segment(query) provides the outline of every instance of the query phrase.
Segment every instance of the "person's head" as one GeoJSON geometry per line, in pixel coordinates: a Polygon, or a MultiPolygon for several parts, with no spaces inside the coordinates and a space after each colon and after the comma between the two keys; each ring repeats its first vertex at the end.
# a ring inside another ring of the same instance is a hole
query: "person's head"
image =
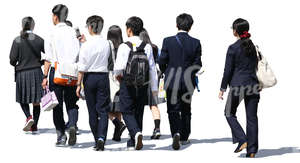
{"type": "Polygon", "coordinates": [[[65,21],[66,25],[67,25],[71,27],[73,27],[73,25],[71,21],[67,20],[65,21]]]}
{"type": "Polygon", "coordinates": [[[194,22],[192,16],[188,14],[185,13],[181,14],[178,16],[177,15],[176,22],[178,30],[182,30],[188,32],[190,31],[194,22]]]}
{"type": "Polygon", "coordinates": [[[61,22],[66,22],[68,15],[68,9],[65,5],[61,4],[59,4],[55,6],[54,7],[52,10],[53,15],[52,18],[54,25],[56,25],[61,22]]]}
{"type": "Polygon", "coordinates": [[[107,34],[107,40],[113,41],[112,42],[113,44],[115,49],[119,49],[118,48],[121,43],[123,43],[122,31],[120,27],[116,25],[114,25],[110,27],[107,34]]]}
{"type": "Polygon", "coordinates": [[[25,31],[33,31],[35,26],[35,22],[33,18],[31,17],[26,17],[22,19],[22,27],[21,36],[22,38],[26,38],[28,37],[28,33],[25,31]]]}
{"type": "Polygon", "coordinates": [[[250,26],[248,21],[244,19],[240,18],[238,18],[233,22],[232,27],[234,36],[240,39],[241,39],[242,42],[241,45],[247,55],[256,55],[256,49],[253,43],[250,38],[251,36],[251,34],[249,32],[250,26]]]}
{"type": "Polygon", "coordinates": [[[143,29],[143,22],[141,18],[134,16],[132,17],[131,17],[127,20],[126,25],[126,29],[127,35],[128,37],[135,36],[139,36],[141,32],[143,29]]]}
{"type": "Polygon", "coordinates": [[[139,38],[147,44],[151,44],[152,46],[152,43],[149,35],[146,29],[143,29],[140,33],[139,37],[141,37],[139,38]]]}
{"type": "Polygon", "coordinates": [[[91,16],[87,19],[86,24],[87,27],[90,34],[93,35],[100,35],[102,31],[104,23],[104,22],[103,18],[97,15],[92,15],[94,16],[91,16]]]}

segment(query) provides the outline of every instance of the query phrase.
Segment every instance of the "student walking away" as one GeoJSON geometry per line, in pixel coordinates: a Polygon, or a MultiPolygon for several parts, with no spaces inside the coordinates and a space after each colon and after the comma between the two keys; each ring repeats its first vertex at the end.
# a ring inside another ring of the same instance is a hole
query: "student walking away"
{"type": "Polygon", "coordinates": [[[123,42],[122,32],[120,27],[115,25],[114,25],[109,28],[107,36],[107,40],[109,40],[111,53],[110,54],[108,62],[109,77],[111,94],[111,99],[112,101],[109,113],[109,119],[111,120],[115,127],[112,140],[117,141],[121,141],[121,137],[126,128],[126,126],[122,121],[122,116],[120,110],[119,92],[120,88],[118,81],[114,78],[113,71],[114,65],[116,61],[118,48],[123,42]]]}
{"type": "Polygon", "coordinates": [[[177,35],[170,37],[164,39],[160,57],[159,58],[159,63],[161,71],[165,73],[165,87],[167,95],[167,109],[172,137],[173,137],[173,142],[172,146],[174,150],[179,150],[181,145],[185,145],[191,143],[188,139],[191,132],[191,102],[194,90],[196,86],[196,78],[195,74],[199,71],[202,66],[201,57],[201,45],[199,40],[192,37],[188,34],[193,24],[193,19],[191,15],[185,13],[178,16],[176,20],[178,31],[177,35]]]}
{"type": "MultiPolygon", "coordinates": [[[[158,107],[159,101],[157,94],[155,97],[153,94],[150,85],[149,85],[148,89],[146,105],[149,105],[152,115],[154,121],[154,125],[155,125],[151,139],[159,139],[161,135],[160,130],[160,121],[161,123],[160,116],[161,118],[159,109],[158,107]]],[[[159,50],[157,46],[151,42],[150,37],[146,29],[143,29],[141,33],[140,34],[140,39],[144,41],[146,43],[151,45],[153,53],[155,64],[157,63],[159,50]]],[[[161,75],[160,77],[159,75],[158,82],[160,79],[161,75]]],[[[160,74],[159,70],[157,73],[160,74]]],[[[159,81],[158,83],[157,85],[159,85],[159,81]]]]}
{"type": "MultiPolygon", "coordinates": [[[[78,28],[77,28],[75,29],[74,29],[76,33],[76,36],[80,43],[81,45],[82,41],[83,41],[82,36],[85,36],[81,34],[78,28]]],[[[79,111],[78,110],[77,116],[75,122],[76,135],[79,135],[80,133],[79,129],[77,125],[79,115],[79,111]]],[[[67,20],[66,19],[66,23],[65,21],[66,25],[67,25],[73,28],[73,23],[71,21],[67,20]]],[[[66,122],[66,131],[70,131],[69,130],[71,126],[70,127],[70,122],[68,122],[70,121],[66,122]]],[[[79,107],[76,108],[79,110],[79,107]]]]}
{"type": "Polygon", "coordinates": [[[258,60],[256,53],[256,49],[253,43],[250,38],[252,36],[248,33],[249,29],[249,24],[246,20],[239,18],[233,22],[232,28],[233,30],[233,34],[238,40],[234,44],[230,45],[227,52],[224,72],[220,91],[219,98],[223,100],[223,95],[226,90],[228,85],[230,86],[230,90],[228,94],[227,102],[225,108],[225,115],[232,132],[233,144],[238,143],[235,153],[241,152],[243,149],[247,148],[247,157],[254,157],[258,150],[258,125],[257,110],[260,97],[259,88],[259,83],[256,75],[256,71],[258,60]],[[247,128],[245,133],[243,129],[239,123],[236,116],[237,109],[242,100],[244,100],[245,104],[247,119],[247,128]]]}
{"type": "Polygon", "coordinates": [[[32,17],[26,17],[22,19],[22,29],[21,33],[13,42],[12,47],[10,53],[10,64],[15,67],[16,96],[16,102],[20,103],[20,105],[26,117],[26,123],[23,130],[27,132],[30,131],[33,133],[38,133],[38,127],[37,127],[40,114],[40,105],[42,94],[42,88],[41,84],[43,79],[43,76],[41,68],[42,64],[41,59],[41,52],[45,53],[44,52],[44,40],[37,35],[33,33],[35,22],[32,17]],[[33,104],[33,117],[30,112],[30,111],[29,104],[33,104]]]}
{"type": "Polygon", "coordinates": [[[95,15],[88,18],[86,22],[87,27],[91,38],[82,45],[80,52],[78,66],[79,72],[78,77],[77,90],[76,92],[78,97],[80,97],[81,85],[83,79],[86,102],[88,108],[89,118],[89,123],[94,137],[95,143],[94,149],[97,151],[103,151],[107,135],[108,123],[108,111],[110,107],[111,100],[110,99],[110,90],[108,68],[108,58],[110,54],[110,46],[108,41],[100,36],[101,32],[103,28],[104,20],[99,16],[95,15]]]}
{"type": "Polygon", "coordinates": [[[143,22],[139,17],[135,17],[135,16],[128,19],[126,23],[126,31],[128,38],[128,42],[121,44],[118,50],[116,62],[114,66],[114,72],[117,79],[120,83],[120,108],[126,125],[128,129],[130,134],[130,138],[127,143],[127,147],[130,148],[134,147],[137,151],[138,150],[142,149],[143,145],[142,141],[143,137],[142,132],[141,134],[143,122],[144,105],[146,98],[147,93],[148,83],[151,84],[151,89],[154,94],[157,94],[157,74],[154,60],[152,52],[152,48],[150,44],[147,44],[141,40],[140,41],[139,35],[143,28],[143,22]]]}
{"type": "MultiPolygon", "coordinates": [[[[45,41],[45,56],[43,57],[45,60],[43,85],[44,89],[48,84],[48,75],[49,73],[49,86],[50,90],[55,92],[59,103],[53,110],[53,117],[54,123],[57,133],[57,140],[56,147],[65,146],[67,140],[67,136],[65,134],[65,130],[66,128],[63,113],[63,102],[65,102],[66,107],[68,115],[70,128],[69,129],[69,137],[68,144],[72,146],[76,144],[76,132],[75,125],[77,121],[78,113],[78,106],[76,105],[78,98],[76,95],[76,85],[70,85],[60,83],[65,80],[55,80],[60,78],[55,77],[55,74],[60,72],[55,72],[55,65],[59,64],[62,65],[75,65],[77,61],[79,53],[80,48],[78,40],[76,36],[75,30],[69,26],[67,26],[65,22],[67,18],[68,14],[68,9],[65,5],[59,4],[54,7],[52,11],[53,14],[52,19],[55,26],[51,34],[49,39],[45,41]]],[[[66,82],[72,81],[69,83],[74,83],[70,77],[66,82]]],[[[69,69],[67,70],[73,71],[73,69],[69,69]]]]}

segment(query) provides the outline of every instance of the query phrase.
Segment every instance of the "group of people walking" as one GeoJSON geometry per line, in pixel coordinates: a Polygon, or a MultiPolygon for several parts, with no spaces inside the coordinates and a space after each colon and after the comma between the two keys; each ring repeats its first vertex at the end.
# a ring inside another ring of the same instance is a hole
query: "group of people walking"
{"type": "MultiPolygon", "coordinates": [[[[94,150],[103,150],[107,139],[108,121],[112,121],[115,127],[113,141],[120,141],[123,131],[127,128],[129,132],[129,139],[126,146],[140,151],[143,147],[143,120],[144,108],[147,104],[151,109],[155,127],[151,139],[160,139],[160,112],[157,104],[166,102],[172,140],[172,149],[179,150],[182,145],[190,144],[189,138],[191,131],[191,103],[194,91],[197,86],[197,74],[202,66],[201,57],[202,53],[200,41],[188,34],[194,22],[192,16],[188,14],[180,14],[176,19],[178,31],[176,35],[164,39],[161,50],[151,42],[148,32],[144,27],[142,19],[135,16],[129,18],[126,22],[126,34],[128,38],[127,42],[123,41],[121,28],[116,25],[110,27],[105,39],[101,33],[104,25],[104,20],[101,16],[93,15],[86,20],[86,27],[90,37],[86,37],[76,29],[72,28],[72,22],[68,21],[68,8],[62,4],[54,6],[52,18],[55,27],[50,38],[45,41],[33,32],[35,24],[33,17],[25,17],[22,21],[22,32],[14,41],[10,53],[10,64],[15,67],[16,99],[26,116],[25,131],[37,132],[40,112],[40,102],[45,90],[49,87],[50,91],[54,91],[59,103],[53,110],[53,119],[57,134],[56,146],[76,145],[78,130],[77,124],[79,106],[76,104],[80,97],[86,100],[89,117],[89,123],[95,142],[94,150]],[[69,86],[57,84],[55,80],[57,63],[77,64],[78,70],[77,83],[69,86]],[[164,78],[164,88],[166,92],[166,101],[158,97],[158,89],[159,81],[164,78]],[[63,117],[63,103],[65,103],[68,116],[67,124],[63,117]],[[29,104],[33,104],[33,116],[31,115],[29,104]],[[68,138],[66,132],[70,133],[68,138]]],[[[254,157],[258,150],[258,130],[257,109],[260,96],[258,91],[253,90],[259,83],[255,73],[258,61],[255,47],[250,38],[249,24],[246,20],[239,18],[232,25],[233,34],[238,40],[228,48],[224,73],[219,96],[220,100],[229,85],[230,89],[225,109],[225,116],[231,128],[233,137],[233,143],[239,143],[235,153],[247,148],[247,157],[254,157]],[[236,115],[237,107],[244,98],[247,116],[247,135],[243,130],[238,121],[236,115]]]]}

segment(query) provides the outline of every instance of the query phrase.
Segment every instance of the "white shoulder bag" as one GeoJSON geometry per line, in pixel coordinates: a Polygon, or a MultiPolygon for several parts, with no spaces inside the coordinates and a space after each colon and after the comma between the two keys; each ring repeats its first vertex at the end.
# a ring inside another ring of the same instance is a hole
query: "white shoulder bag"
{"type": "Polygon", "coordinates": [[[273,71],[268,63],[266,59],[261,53],[259,50],[258,46],[256,46],[256,49],[258,60],[257,70],[256,74],[259,81],[260,88],[263,88],[261,89],[272,87],[276,85],[277,84],[277,80],[273,72],[273,71]]]}

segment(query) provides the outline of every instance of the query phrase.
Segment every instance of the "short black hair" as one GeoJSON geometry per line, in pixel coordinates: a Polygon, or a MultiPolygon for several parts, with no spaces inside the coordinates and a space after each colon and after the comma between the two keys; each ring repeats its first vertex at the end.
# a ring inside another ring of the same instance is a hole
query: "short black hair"
{"type": "Polygon", "coordinates": [[[91,26],[93,32],[97,34],[100,34],[103,28],[104,22],[103,18],[102,17],[97,15],[92,15],[94,16],[91,16],[87,19],[86,24],[87,26],[91,26]]]}
{"type": "Polygon", "coordinates": [[[190,30],[194,22],[192,16],[188,14],[184,13],[182,14],[179,15],[179,17],[178,15],[176,19],[177,27],[179,30],[188,31],[190,30]]]}
{"type": "Polygon", "coordinates": [[[67,20],[65,22],[68,26],[73,27],[73,25],[71,21],[67,20]]]}
{"type": "Polygon", "coordinates": [[[68,10],[67,6],[66,6],[62,4],[59,4],[53,7],[55,8],[52,9],[52,13],[58,17],[60,23],[61,22],[65,22],[68,16],[68,10]]]}
{"type": "Polygon", "coordinates": [[[141,18],[134,16],[132,17],[131,17],[127,20],[126,25],[127,29],[129,29],[129,27],[132,31],[134,36],[139,36],[139,35],[143,29],[143,22],[141,18]]]}

